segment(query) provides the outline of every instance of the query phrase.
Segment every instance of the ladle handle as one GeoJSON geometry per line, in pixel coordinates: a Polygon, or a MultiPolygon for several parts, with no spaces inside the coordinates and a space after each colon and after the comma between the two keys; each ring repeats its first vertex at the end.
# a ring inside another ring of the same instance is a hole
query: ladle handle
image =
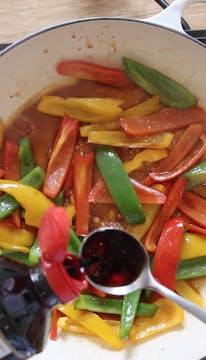
{"type": "Polygon", "coordinates": [[[182,307],[183,308],[190,313],[201,320],[202,322],[206,323],[206,309],[203,308],[186,299],[169,289],[162,285],[154,279],[152,275],[151,275],[150,279],[150,283],[148,287],[157,292],[163,296],[171,300],[182,307]]]}

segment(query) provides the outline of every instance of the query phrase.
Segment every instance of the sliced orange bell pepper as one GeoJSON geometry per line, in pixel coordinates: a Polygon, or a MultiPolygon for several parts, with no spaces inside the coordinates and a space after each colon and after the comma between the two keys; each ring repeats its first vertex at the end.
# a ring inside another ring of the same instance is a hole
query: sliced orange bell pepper
{"type": "Polygon", "coordinates": [[[58,310],[69,317],[85,327],[86,328],[98,336],[109,344],[110,344],[115,348],[119,350],[123,349],[123,344],[122,342],[117,335],[113,332],[108,324],[96,314],[87,311],[79,310],[74,309],[73,305],[74,304],[70,303],[66,305],[58,305],[58,310]]]}

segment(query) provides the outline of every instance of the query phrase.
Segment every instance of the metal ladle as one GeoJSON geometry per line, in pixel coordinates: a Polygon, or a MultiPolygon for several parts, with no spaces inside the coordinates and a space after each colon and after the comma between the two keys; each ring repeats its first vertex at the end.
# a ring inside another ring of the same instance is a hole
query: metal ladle
{"type": "Polygon", "coordinates": [[[190,301],[185,299],[156,281],[150,270],[150,262],[148,254],[142,243],[125,231],[113,228],[100,228],[89,234],[84,240],[80,250],[80,254],[84,267],[85,274],[88,282],[98,289],[113,295],[124,295],[133,292],[134,290],[147,288],[155,291],[174,302],[192,314],[206,324],[206,310],[190,301]]]}

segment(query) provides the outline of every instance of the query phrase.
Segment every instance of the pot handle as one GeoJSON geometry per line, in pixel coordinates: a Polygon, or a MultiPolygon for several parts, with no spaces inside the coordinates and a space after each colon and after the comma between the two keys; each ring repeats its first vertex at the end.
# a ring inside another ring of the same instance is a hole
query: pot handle
{"type": "Polygon", "coordinates": [[[152,17],[148,18],[147,17],[147,22],[154,24],[161,25],[178,31],[182,33],[185,33],[183,28],[181,24],[181,19],[184,8],[193,3],[201,2],[205,2],[206,4],[206,0],[173,0],[175,1],[171,4],[165,9],[158,14],[152,17]]]}

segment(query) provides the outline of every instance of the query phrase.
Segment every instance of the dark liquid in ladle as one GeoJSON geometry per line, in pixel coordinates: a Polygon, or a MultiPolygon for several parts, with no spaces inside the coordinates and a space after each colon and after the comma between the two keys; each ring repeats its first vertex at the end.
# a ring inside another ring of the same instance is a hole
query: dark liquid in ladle
{"type": "Polygon", "coordinates": [[[133,237],[128,234],[126,236],[121,230],[115,229],[105,229],[103,228],[89,235],[89,236],[83,244],[81,255],[86,274],[89,280],[90,279],[95,283],[100,285],[112,287],[128,285],[137,279],[141,272],[144,265],[144,259],[145,257],[140,250],[138,243],[133,237]]]}

